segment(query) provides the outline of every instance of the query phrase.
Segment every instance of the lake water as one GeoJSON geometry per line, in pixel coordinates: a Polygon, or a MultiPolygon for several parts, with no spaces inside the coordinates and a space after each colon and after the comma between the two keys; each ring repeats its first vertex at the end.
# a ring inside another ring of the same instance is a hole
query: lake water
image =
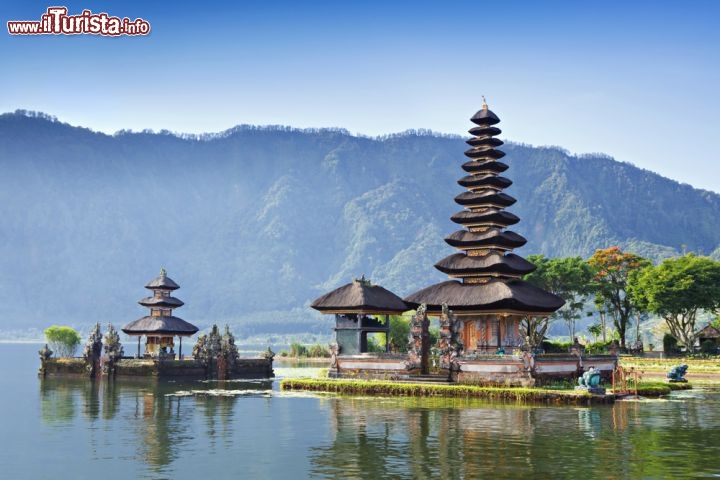
{"type": "MultiPolygon", "coordinates": [[[[37,345],[0,344],[0,382],[3,394],[0,401],[0,477],[6,479],[109,479],[160,478],[209,480],[219,478],[293,479],[298,478],[575,478],[586,479],[719,477],[720,469],[720,390],[702,390],[676,393],[663,400],[625,402],[589,408],[497,404],[459,399],[412,399],[340,397],[279,392],[277,381],[207,383],[93,382],[82,380],[38,380],[37,345]]],[[[300,369],[276,368],[278,375],[297,375],[300,369]]]]}

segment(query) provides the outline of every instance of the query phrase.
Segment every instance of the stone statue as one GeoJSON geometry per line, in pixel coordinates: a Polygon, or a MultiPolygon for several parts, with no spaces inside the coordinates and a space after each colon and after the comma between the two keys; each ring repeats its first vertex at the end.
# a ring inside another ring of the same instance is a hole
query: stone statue
{"type": "Polygon", "coordinates": [[[200,335],[197,340],[195,345],[192,351],[192,355],[195,361],[200,363],[205,366],[206,366],[208,362],[207,353],[207,345],[206,347],[207,339],[207,335],[200,335]]]}
{"type": "Polygon", "coordinates": [[[594,394],[605,394],[605,389],[599,386],[601,377],[600,372],[591,366],[588,370],[583,373],[578,379],[578,385],[575,390],[582,390],[587,391],[594,394]]]}
{"type": "Polygon", "coordinates": [[[447,304],[442,303],[442,313],[440,317],[440,323],[438,343],[437,345],[440,357],[440,367],[451,370],[451,371],[458,366],[456,359],[462,353],[464,346],[460,339],[459,327],[460,323],[449,308],[447,304]]]}
{"type": "Polygon", "coordinates": [[[221,342],[221,353],[225,358],[227,362],[229,370],[234,371],[236,365],[239,358],[239,352],[235,343],[235,338],[229,328],[230,327],[226,323],[225,332],[222,337],[221,342]]]}
{"type": "Polygon", "coordinates": [[[408,335],[408,357],[405,364],[408,369],[414,369],[419,368],[423,374],[428,372],[429,348],[429,321],[427,316],[426,305],[422,304],[418,308],[410,323],[410,331],[408,335]]]}
{"type": "Polygon", "coordinates": [[[339,344],[335,343],[331,343],[330,345],[329,343],[329,348],[331,355],[331,362],[330,369],[335,371],[337,374],[338,366],[338,361],[337,357],[339,353],[340,349],[339,344]]]}
{"type": "Polygon", "coordinates": [[[46,343],[43,348],[38,351],[39,357],[40,355],[40,360],[43,362],[51,358],[54,352],[50,349],[49,348],[47,343],[46,343]]]}
{"type": "Polygon", "coordinates": [[[262,353],[262,357],[271,361],[273,360],[276,354],[272,351],[270,347],[268,347],[267,350],[262,353]]]}
{"type": "Polygon", "coordinates": [[[680,364],[682,365],[677,365],[671,368],[671,370],[667,373],[667,377],[670,382],[687,382],[687,379],[684,378],[688,368],[688,364],[680,364]]]}
{"type": "Polygon", "coordinates": [[[106,360],[105,364],[103,366],[103,373],[114,374],[116,364],[122,357],[124,353],[123,347],[121,343],[119,335],[117,331],[110,322],[108,325],[108,330],[104,337],[104,344],[103,349],[105,354],[106,360]]]}
{"type": "Polygon", "coordinates": [[[49,349],[48,344],[45,344],[43,348],[38,351],[39,357],[40,357],[41,365],[39,370],[39,374],[45,378],[46,372],[46,362],[53,356],[53,350],[49,349]]]}
{"type": "Polygon", "coordinates": [[[221,335],[218,326],[214,324],[208,334],[199,336],[193,351],[193,355],[194,359],[205,367],[206,371],[206,375],[210,378],[217,378],[221,380],[229,378],[234,370],[239,358],[239,353],[236,345],[234,336],[226,324],[225,333],[221,335]]]}
{"type": "Polygon", "coordinates": [[[102,353],[102,336],[99,321],[93,328],[84,347],[83,357],[84,357],[86,364],[86,368],[90,377],[94,377],[101,373],[100,364],[100,360],[102,353]]]}

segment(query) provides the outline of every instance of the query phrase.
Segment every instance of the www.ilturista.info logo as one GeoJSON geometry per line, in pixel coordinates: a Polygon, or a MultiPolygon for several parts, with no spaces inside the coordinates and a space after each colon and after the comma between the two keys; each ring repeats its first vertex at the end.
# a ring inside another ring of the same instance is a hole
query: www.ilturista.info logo
{"type": "Polygon", "coordinates": [[[42,15],[40,21],[7,21],[8,32],[12,35],[24,35],[63,34],[67,35],[82,34],[89,34],[115,36],[124,35],[147,35],[150,31],[150,23],[140,18],[133,20],[111,16],[106,13],[94,14],[89,10],[84,10],[80,15],[67,15],[67,7],[49,7],[46,14],[42,15]]]}

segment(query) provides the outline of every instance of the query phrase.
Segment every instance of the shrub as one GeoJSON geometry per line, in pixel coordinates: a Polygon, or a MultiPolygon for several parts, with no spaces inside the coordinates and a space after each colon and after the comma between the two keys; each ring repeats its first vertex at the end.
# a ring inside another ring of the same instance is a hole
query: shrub
{"type": "Polygon", "coordinates": [[[290,356],[295,357],[307,357],[308,355],[307,347],[297,342],[292,342],[290,346],[290,356]]]}
{"type": "Polygon", "coordinates": [[[328,348],[322,345],[318,344],[314,344],[307,349],[307,356],[315,358],[328,358],[331,356],[330,352],[328,348]]]}
{"type": "Polygon", "coordinates": [[[609,348],[613,341],[614,340],[609,340],[605,342],[600,341],[589,344],[586,348],[586,354],[600,354],[608,352],[609,348]]]}
{"type": "Polygon", "coordinates": [[[44,333],[50,347],[55,353],[57,357],[73,357],[81,341],[79,333],[70,327],[53,325],[45,330],[44,333]]]}
{"type": "Polygon", "coordinates": [[[545,353],[568,353],[572,344],[569,342],[554,342],[546,340],[542,342],[542,348],[545,353]]]}

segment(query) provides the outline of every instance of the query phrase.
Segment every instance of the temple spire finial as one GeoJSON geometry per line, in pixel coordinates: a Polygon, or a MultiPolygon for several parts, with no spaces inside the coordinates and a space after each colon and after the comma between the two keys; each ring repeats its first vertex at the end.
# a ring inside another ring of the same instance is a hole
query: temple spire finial
{"type": "Polygon", "coordinates": [[[482,109],[484,110],[488,110],[488,106],[486,102],[486,99],[484,95],[482,95],[482,109]]]}
{"type": "Polygon", "coordinates": [[[160,276],[162,277],[166,277],[167,275],[166,271],[163,266],[162,268],[161,266],[160,272],[160,276]]]}

